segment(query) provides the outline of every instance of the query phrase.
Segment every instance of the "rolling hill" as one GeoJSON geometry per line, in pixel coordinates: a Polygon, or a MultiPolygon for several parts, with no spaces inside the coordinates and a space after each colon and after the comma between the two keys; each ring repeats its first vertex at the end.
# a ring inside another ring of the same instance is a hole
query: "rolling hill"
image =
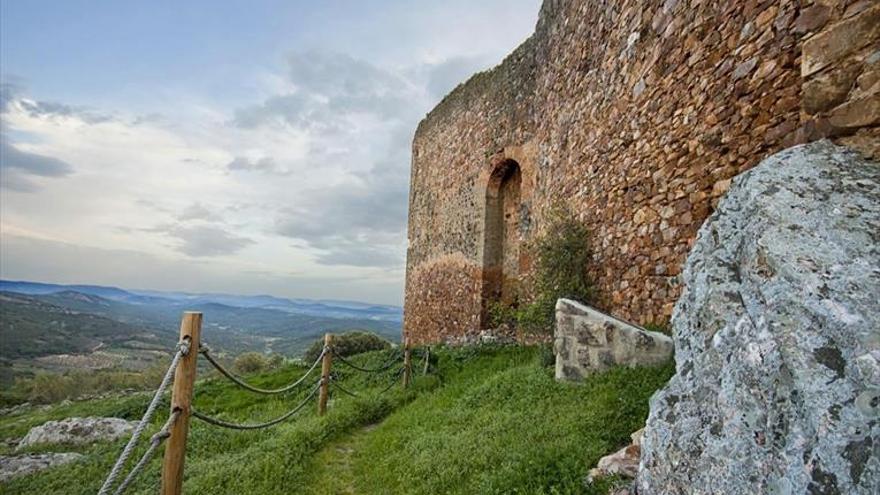
{"type": "Polygon", "coordinates": [[[138,293],[117,288],[89,285],[62,285],[14,281],[0,281],[0,363],[3,367],[3,381],[9,381],[13,375],[43,370],[60,371],[67,369],[108,367],[123,365],[130,368],[142,367],[160,352],[170,349],[176,341],[182,311],[204,312],[203,341],[222,354],[232,355],[247,351],[273,352],[296,357],[326,332],[361,330],[374,332],[392,341],[400,340],[400,308],[351,302],[291,300],[269,296],[249,296],[148,292],[138,293]]]}

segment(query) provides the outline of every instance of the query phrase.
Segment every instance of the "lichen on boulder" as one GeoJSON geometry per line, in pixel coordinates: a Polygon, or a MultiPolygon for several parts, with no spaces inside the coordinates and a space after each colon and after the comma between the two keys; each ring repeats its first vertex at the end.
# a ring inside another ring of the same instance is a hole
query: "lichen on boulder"
{"type": "Polygon", "coordinates": [[[75,453],[43,453],[41,454],[30,454],[18,456],[12,456],[0,455],[0,482],[4,482],[16,477],[22,476],[79,460],[85,457],[83,454],[75,453]]]}
{"type": "Polygon", "coordinates": [[[49,421],[33,428],[27,434],[19,443],[17,449],[22,450],[36,445],[49,444],[86,444],[98,441],[116,440],[130,434],[138,423],[119,418],[107,417],[95,417],[77,418],[73,417],[58,421],[49,421]]]}
{"type": "Polygon", "coordinates": [[[672,326],[676,352],[676,375],[651,400],[638,478],[639,495],[680,493],[699,494],[771,493],[776,494],[875,494],[880,482],[880,166],[844,148],[822,141],[780,151],[737,179],[699,233],[683,272],[684,291],[675,308],[672,326]]]}

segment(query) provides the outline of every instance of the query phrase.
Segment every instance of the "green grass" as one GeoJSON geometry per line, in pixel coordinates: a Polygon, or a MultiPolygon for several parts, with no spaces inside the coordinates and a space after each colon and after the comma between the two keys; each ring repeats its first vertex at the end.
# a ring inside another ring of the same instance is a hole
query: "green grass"
{"type": "Polygon", "coordinates": [[[390,416],[373,431],[355,435],[341,445],[332,445],[318,456],[313,469],[312,494],[351,493],[480,494],[604,493],[605,486],[588,491],[582,484],[586,472],[601,457],[627,444],[631,433],[643,426],[648,411],[647,400],[672,374],[671,365],[660,369],[618,369],[590,378],[582,384],[560,384],[553,379],[551,370],[539,365],[539,351],[529,348],[500,350],[457,362],[459,354],[441,354],[440,368],[459,368],[448,374],[446,386],[405,406],[390,416]],[[346,465],[321,470],[320,463],[331,463],[341,449],[346,465]]]}
{"type": "MultiPolygon", "coordinates": [[[[362,399],[332,397],[328,414],[321,419],[311,404],[294,418],[271,429],[244,432],[215,428],[193,418],[189,436],[184,487],[186,493],[274,494],[302,488],[305,468],[313,453],[342,434],[380,419],[437,382],[429,377],[418,380],[408,393],[396,386],[380,397],[369,397],[393,378],[391,370],[383,376],[356,374],[337,366],[336,371],[347,386],[368,396],[362,399]]],[[[39,448],[34,451],[76,451],[88,455],[85,460],[16,479],[0,487],[2,493],[95,494],[126,440],[87,447],[39,448]]],[[[195,405],[201,411],[228,421],[257,422],[277,417],[299,402],[306,394],[306,389],[278,398],[250,393],[224,380],[210,379],[197,382],[195,405]]],[[[131,419],[139,419],[149,398],[141,394],[135,397],[74,403],[0,418],[0,438],[21,437],[31,427],[49,420],[77,416],[115,416],[131,419]]],[[[279,372],[247,377],[257,386],[278,387],[301,375],[305,369],[297,366],[288,366],[279,372]]],[[[157,493],[160,474],[160,459],[154,459],[128,493],[157,493]]],[[[358,356],[357,361],[365,366],[375,366],[388,357],[387,352],[358,356]]],[[[156,416],[146,438],[158,429],[168,416],[164,413],[156,416]]]]}
{"type": "MultiPolygon", "coordinates": [[[[584,488],[583,477],[597,459],[627,443],[628,435],[642,425],[647,414],[647,399],[672,373],[671,366],[658,369],[616,369],[577,385],[555,383],[550,369],[541,365],[540,348],[439,349],[436,353],[436,374],[417,377],[409,392],[395,386],[386,396],[368,398],[392,376],[378,377],[352,373],[334,365],[347,387],[364,392],[367,398],[334,397],[327,415],[320,419],[311,406],[290,421],[269,430],[239,432],[214,428],[194,419],[189,438],[184,489],[187,494],[376,493],[604,493],[605,487],[584,488]]],[[[121,441],[74,449],[88,455],[83,461],[17,479],[0,487],[1,493],[94,493],[125,442],[121,441]]],[[[215,378],[198,382],[196,406],[203,412],[233,421],[261,421],[277,416],[299,401],[304,392],[278,399],[252,394],[215,378]]],[[[135,419],[141,414],[148,398],[140,396],[79,403],[0,418],[0,438],[22,436],[31,425],[74,415],[115,415],[135,419]]],[[[248,378],[261,386],[280,386],[303,372],[302,368],[289,366],[280,371],[248,378]]],[[[153,461],[129,493],[156,493],[159,485],[159,459],[153,461]]],[[[382,362],[388,353],[378,352],[352,358],[367,367],[382,362]]],[[[166,418],[160,417],[154,420],[153,432],[166,418]]]]}

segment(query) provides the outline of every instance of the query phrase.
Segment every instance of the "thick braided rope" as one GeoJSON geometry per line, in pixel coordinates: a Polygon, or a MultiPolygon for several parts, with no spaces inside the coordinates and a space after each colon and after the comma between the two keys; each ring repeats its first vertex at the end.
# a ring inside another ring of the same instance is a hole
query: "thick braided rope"
{"type": "Polygon", "coordinates": [[[373,373],[384,371],[392,367],[400,357],[400,352],[395,352],[389,360],[384,364],[377,368],[367,368],[361,367],[352,363],[336,352],[331,349],[335,358],[336,358],[344,364],[354,369],[362,372],[373,373]]]}
{"type": "Polygon", "coordinates": [[[295,388],[305,381],[308,376],[314,371],[328,350],[324,349],[310,368],[303,376],[294,382],[281,388],[275,389],[265,389],[254,386],[247,383],[230,371],[225,368],[217,361],[212,356],[208,347],[202,346],[199,350],[213,366],[223,375],[241,387],[256,393],[270,395],[285,393],[295,388]]]}
{"type": "Polygon", "coordinates": [[[181,358],[189,352],[189,340],[187,339],[178,344],[178,349],[174,356],[168,369],[141,420],[133,432],[131,437],[107,477],[97,495],[107,495],[126,462],[131,455],[142,433],[151,420],[159,403],[166,389],[173,377],[177,366],[181,358]]]}
{"type": "Polygon", "coordinates": [[[292,410],[277,418],[264,423],[252,424],[240,424],[227,422],[201,413],[194,409],[192,411],[193,416],[211,425],[232,429],[241,430],[251,430],[265,428],[275,425],[284,421],[298,412],[307,405],[309,401],[313,398],[319,389],[321,381],[319,380],[308,396],[292,410]]]}
{"type": "Polygon", "coordinates": [[[162,429],[151,437],[151,444],[114,493],[114,495],[121,495],[137,477],[142,471],[155,454],[162,442],[170,436],[170,429],[180,414],[180,410],[175,410],[169,417],[162,429]]]}
{"type": "Polygon", "coordinates": [[[405,369],[403,366],[398,371],[394,373],[392,381],[385,388],[380,391],[377,395],[381,395],[389,391],[392,387],[396,385],[398,379],[405,369]]]}
{"type": "Polygon", "coordinates": [[[353,392],[345,388],[336,380],[331,379],[330,384],[336,389],[353,398],[358,398],[359,394],[353,392]]]}

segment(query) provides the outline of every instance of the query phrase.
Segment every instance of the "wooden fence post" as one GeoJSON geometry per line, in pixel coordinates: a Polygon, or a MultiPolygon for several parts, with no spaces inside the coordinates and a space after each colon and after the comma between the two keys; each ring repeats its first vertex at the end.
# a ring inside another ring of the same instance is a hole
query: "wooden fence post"
{"type": "Polygon", "coordinates": [[[326,333],[324,339],[324,346],[326,351],[322,359],[322,371],[320,388],[319,392],[318,409],[319,416],[323,416],[326,412],[329,390],[329,384],[332,361],[332,354],[330,351],[332,344],[333,337],[331,333],[326,333]]]}
{"type": "Polygon", "coordinates": [[[181,495],[187,437],[188,433],[194,384],[196,375],[202,319],[202,313],[196,312],[184,312],[180,328],[180,339],[189,341],[189,352],[179,360],[174,378],[171,401],[171,412],[179,411],[179,415],[172,425],[164,454],[162,478],[161,483],[163,495],[181,495]]]}
{"type": "Polygon", "coordinates": [[[430,346],[428,346],[425,350],[425,357],[423,369],[423,375],[427,375],[429,370],[430,358],[430,346]]]}
{"type": "Polygon", "coordinates": [[[410,384],[411,378],[411,353],[409,345],[409,339],[404,337],[404,366],[403,387],[408,388],[410,384]]]}

